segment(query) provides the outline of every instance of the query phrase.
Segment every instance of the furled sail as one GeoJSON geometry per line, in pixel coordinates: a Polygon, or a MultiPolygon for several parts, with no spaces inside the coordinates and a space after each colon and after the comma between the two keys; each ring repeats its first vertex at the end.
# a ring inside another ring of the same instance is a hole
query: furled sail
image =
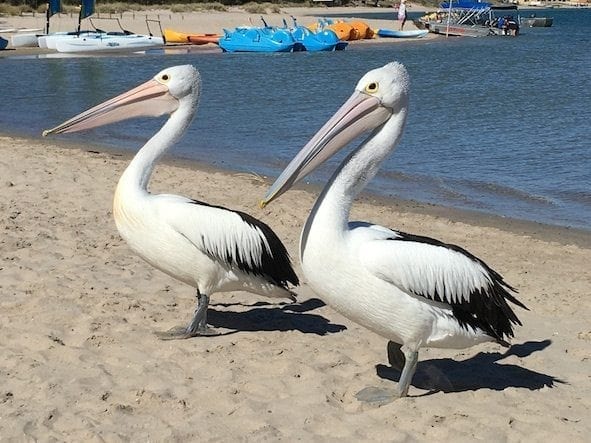
{"type": "Polygon", "coordinates": [[[48,10],[47,12],[48,18],[56,14],[61,12],[61,0],[49,0],[48,5],[48,10]]]}
{"type": "Polygon", "coordinates": [[[80,14],[80,19],[83,19],[90,16],[94,14],[95,6],[95,0],[82,0],[80,14]]]}
{"type": "Polygon", "coordinates": [[[56,14],[61,12],[61,0],[49,0],[47,9],[46,14],[46,24],[45,33],[48,34],[49,32],[50,17],[56,14]]]}

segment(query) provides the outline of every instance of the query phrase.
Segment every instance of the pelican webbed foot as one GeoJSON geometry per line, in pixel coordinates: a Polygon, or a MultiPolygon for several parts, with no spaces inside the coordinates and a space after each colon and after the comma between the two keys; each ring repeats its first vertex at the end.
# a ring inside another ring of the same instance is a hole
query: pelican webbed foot
{"type": "Polygon", "coordinates": [[[380,405],[388,404],[398,398],[406,397],[414,374],[415,373],[418,360],[418,352],[404,348],[403,346],[395,342],[389,341],[387,347],[388,361],[393,368],[401,372],[400,379],[397,388],[389,388],[367,387],[358,392],[355,396],[359,401],[380,405]]]}
{"type": "Polygon", "coordinates": [[[163,332],[156,332],[155,334],[159,339],[164,340],[179,340],[202,336],[217,336],[224,335],[213,328],[209,327],[203,330],[191,331],[188,330],[188,327],[182,326],[177,326],[163,332]]]}
{"type": "Polygon", "coordinates": [[[356,400],[363,402],[372,404],[380,406],[390,403],[400,397],[397,390],[392,388],[382,388],[373,386],[369,386],[361,390],[355,394],[356,400]]]}

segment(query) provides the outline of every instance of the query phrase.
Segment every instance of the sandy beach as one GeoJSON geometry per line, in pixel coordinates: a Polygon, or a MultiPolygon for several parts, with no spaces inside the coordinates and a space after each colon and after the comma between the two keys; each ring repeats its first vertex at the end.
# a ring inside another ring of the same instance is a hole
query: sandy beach
{"type": "MultiPolygon", "coordinates": [[[[300,295],[296,304],[274,302],[248,293],[213,294],[209,322],[226,335],[164,342],[154,334],[189,321],[194,304],[194,290],[151,268],[132,253],[118,235],[111,214],[111,200],[116,181],[130,159],[128,154],[72,145],[56,139],[37,140],[0,136],[1,218],[0,301],[2,333],[0,337],[0,434],[3,441],[470,441],[586,441],[591,430],[589,415],[591,404],[591,305],[588,300],[591,283],[591,239],[588,233],[364,196],[356,204],[353,217],[462,245],[497,269],[516,289],[530,311],[518,311],[525,326],[518,328],[510,351],[492,343],[465,350],[423,350],[409,397],[384,405],[361,403],[354,395],[366,386],[392,386],[399,374],[388,366],[385,340],[342,317],[315,297],[305,283],[296,292],[300,295]]],[[[181,194],[247,212],[269,224],[284,241],[296,262],[299,232],[317,193],[312,188],[291,191],[263,211],[256,206],[271,180],[169,161],[158,166],[151,191],[181,194]]]]}

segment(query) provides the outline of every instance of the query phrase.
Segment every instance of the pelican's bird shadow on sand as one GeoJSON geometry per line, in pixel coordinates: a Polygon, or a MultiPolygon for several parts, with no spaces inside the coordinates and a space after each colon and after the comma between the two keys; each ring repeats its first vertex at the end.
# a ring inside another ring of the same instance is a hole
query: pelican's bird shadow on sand
{"type": "Polygon", "coordinates": [[[323,335],[341,332],[347,328],[343,325],[332,323],[326,318],[321,315],[309,312],[326,305],[322,301],[316,298],[312,298],[299,303],[293,303],[280,305],[266,302],[260,302],[246,306],[251,308],[241,312],[214,309],[218,306],[228,307],[234,304],[212,304],[208,314],[208,321],[213,327],[233,330],[222,335],[225,335],[241,332],[270,331],[286,331],[295,330],[305,333],[323,335]]]}
{"type": "MultiPolygon", "coordinates": [[[[430,391],[422,395],[430,395],[437,392],[461,392],[482,389],[490,389],[500,391],[511,387],[538,390],[544,387],[554,387],[555,383],[566,383],[561,380],[550,375],[537,372],[512,364],[503,364],[498,362],[514,354],[522,359],[551,345],[551,339],[542,341],[528,341],[521,344],[513,345],[506,353],[494,352],[480,352],[467,360],[457,361],[450,358],[424,360],[418,363],[417,371],[412,383],[417,388],[430,391]]],[[[377,375],[381,378],[397,382],[401,373],[398,370],[390,366],[378,364],[376,368],[377,375]]]]}

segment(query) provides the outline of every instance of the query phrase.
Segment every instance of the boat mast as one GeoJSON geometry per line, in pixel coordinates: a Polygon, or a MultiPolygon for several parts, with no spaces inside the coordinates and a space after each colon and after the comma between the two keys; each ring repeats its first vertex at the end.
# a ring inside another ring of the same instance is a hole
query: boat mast
{"type": "Polygon", "coordinates": [[[49,0],[47,4],[46,17],[46,22],[45,33],[49,35],[50,23],[50,17],[57,13],[61,13],[61,1],[59,0],[49,0]]]}
{"type": "Polygon", "coordinates": [[[81,30],[81,20],[92,15],[94,12],[95,4],[95,0],[82,0],[80,10],[78,23],[77,32],[79,34],[81,30]]]}

